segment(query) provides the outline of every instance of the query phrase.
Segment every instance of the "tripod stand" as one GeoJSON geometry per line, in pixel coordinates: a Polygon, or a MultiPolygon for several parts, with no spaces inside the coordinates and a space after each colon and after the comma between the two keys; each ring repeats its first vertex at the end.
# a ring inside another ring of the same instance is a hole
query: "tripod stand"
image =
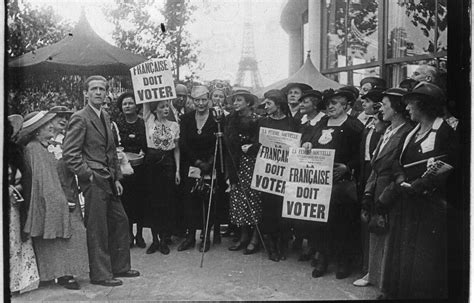
{"type": "Polygon", "coordinates": [[[212,203],[212,199],[214,188],[214,183],[216,178],[217,178],[215,170],[216,164],[217,154],[219,150],[219,153],[221,173],[224,173],[224,164],[223,157],[222,140],[223,134],[222,129],[221,122],[223,118],[223,111],[219,108],[213,108],[212,110],[214,118],[217,124],[218,129],[216,135],[215,133],[216,139],[214,151],[213,163],[211,173],[211,183],[209,192],[208,207],[206,222],[204,232],[205,232],[204,239],[204,247],[202,251],[200,266],[202,269],[204,258],[205,248],[207,241],[209,226],[209,222],[212,203]]]}

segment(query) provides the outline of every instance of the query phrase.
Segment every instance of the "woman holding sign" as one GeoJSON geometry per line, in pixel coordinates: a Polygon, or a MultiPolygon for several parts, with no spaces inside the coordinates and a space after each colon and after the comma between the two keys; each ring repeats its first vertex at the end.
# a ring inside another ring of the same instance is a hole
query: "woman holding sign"
{"type": "MultiPolygon", "coordinates": [[[[266,242],[270,260],[277,262],[286,259],[290,230],[288,220],[282,218],[283,197],[272,194],[265,193],[261,193],[262,204],[263,208],[262,219],[262,230],[266,237],[266,242]]],[[[289,108],[287,99],[284,93],[276,89],[267,91],[264,95],[264,100],[260,106],[264,106],[267,116],[258,121],[258,127],[259,133],[261,128],[267,128],[293,132],[298,129],[298,125],[292,117],[289,108]]],[[[261,144],[253,144],[249,150],[249,154],[257,154],[261,144]]]]}
{"type": "Polygon", "coordinates": [[[324,275],[327,269],[331,247],[337,263],[336,279],[342,279],[348,277],[350,273],[349,259],[352,248],[356,246],[355,242],[357,227],[360,223],[356,188],[353,178],[354,170],[358,169],[359,159],[359,145],[364,125],[354,117],[348,116],[347,112],[348,102],[354,98],[353,92],[342,88],[326,96],[327,108],[327,117],[323,118],[315,129],[311,140],[302,144],[303,148],[334,149],[335,153],[333,173],[333,184],[327,223],[317,222],[313,224],[312,242],[317,245],[317,253],[313,262],[315,266],[312,276],[316,278],[324,275]]]}
{"type": "Polygon", "coordinates": [[[146,176],[148,191],[148,197],[147,201],[149,204],[146,215],[152,230],[153,242],[146,251],[147,254],[152,254],[158,250],[163,254],[168,255],[170,250],[166,242],[166,238],[170,237],[173,226],[174,219],[173,212],[173,205],[175,190],[175,185],[180,184],[180,151],[178,143],[180,136],[180,129],[178,123],[166,119],[170,111],[168,100],[149,103],[144,103],[143,108],[143,113],[145,122],[146,132],[147,149],[145,159],[146,176]]]}
{"type": "Polygon", "coordinates": [[[405,138],[399,160],[399,166],[395,168],[394,181],[390,186],[392,190],[385,190],[375,203],[375,208],[381,212],[387,212],[392,205],[397,211],[388,225],[392,226],[389,242],[390,252],[388,256],[383,278],[383,291],[388,298],[403,299],[412,299],[447,298],[447,225],[446,179],[456,165],[457,139],[453,130],[442,118],[443,92],[435,85],[423,82],[403,97],[412,120],[419,123],[405,138]]]}
{"type": "Polygon", "coordinates": [[[228,249],[234,251],[242,249],[246,247],[244,254],[252,254],[258,251],[259,237],[257,229],[253,229],[251,237],[250,236],[252,226],[259,224],[261,220],[262,210],[260,196],[259,192],[250,188],[256,157],[247,153],[250,146],[258,141],[258,129],[257,127],[258,115],[252,112],[251,106],[259,99],[246,90],[237,90],[232,96],[235,111],[228,116],[224,133],[229,154],[227,158],[228,166],[228,172],[231,185],[230,196],[230,219],[231,223],[241,228],[240,240],[228,249]]]}

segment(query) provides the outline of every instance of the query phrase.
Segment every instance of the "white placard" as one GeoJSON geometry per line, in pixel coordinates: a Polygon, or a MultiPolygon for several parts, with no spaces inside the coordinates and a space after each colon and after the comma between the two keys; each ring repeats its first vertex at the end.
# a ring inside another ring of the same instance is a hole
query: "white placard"
{"type": "Polygon", "coordinates": [[[172,67],[170,59],[152,59],[142,63],[131,68],[130,71],[134,90],[135,100],[137,104],[158,101],[167,100],[176,98],[176,94],[172,72],[172,67]]]}
{"type": "Polygon", "coordinates": [[[304,220],[323,222],[327,222],[329,213],[332,186],[333,176],[333,167],[335,150],[329,149],[312,149],[310,154],[306,154],[304,148],[291,148],[288,157],[288,177],[285,188],[282,212],[282,217],[304,220]]]}
{"type": "Polygon", "coordinates": [[[260,128],[259,141],[262,145],[259,150],[256,161],[251,184],[251,188],[256,190],[281,196],[283,196],[285,192],[285,184],[288,177],[288,158],[289,148],[299,146],[300,142],[301,134],[292,132],[266,128],[260,128]]]}

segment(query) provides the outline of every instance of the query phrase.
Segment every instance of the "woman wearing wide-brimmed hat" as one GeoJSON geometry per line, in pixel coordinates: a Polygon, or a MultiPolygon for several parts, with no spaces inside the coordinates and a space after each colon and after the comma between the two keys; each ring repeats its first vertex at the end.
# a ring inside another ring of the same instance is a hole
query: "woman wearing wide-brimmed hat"
{"type": "MultiPolygon", "coordinates": [[[[270,260],[277,262],[281,260],[285,260],[287,256],[287,248],[290,235],[289,219],[282,218],[283,197],[267,193],[261,193],[262,207],[262,231],[266,236],[266,247],[268,250],[270,260]]],[[[261,127],[287,131],[291,131],[295,132],[298,128],[297,122],[291,116],[286,96],[281,90],[273,89],[264,93],[264,100],[260,106],[264,106],[267,116],[258,121],[258,134],[261,127]]],[[[255,143],[249,149],[250,155],[256,155],[260,147],[260,143],[255,143]]]]}
{"type": "Polygon", "coordinates": [[[446,195],[448,177],[456,168],[459,143],[454,131],[442,118],[445,98],[441,89],[433,84],[421,82],[409,93],[403,96],[403,100],[406,104],[411,120],[418,123],[400,144],[401,152],[394,168],[393,182],[375,201],[375,208],[380,212],[385,213],[393,209],[389,224],[391,228],[388,242],[391,252],[387,257],[382,279],[382,290],[387,298],[402,299],[419,299],[446,298],[448,294],[447,281],[447,226],[448,204],[446,195]]]}
{"type": "Polygon", "coordinates": [[[39,275],[34,251],[31,239],[25,238],[21,231],[25,221],[26,211],[26,206],[22,194],[22,188],[20,184],[23,168],[23,160],[21,147],[15,143],[16,137],[23,123],[23,117],[19,115],[9,115],[6,131],[6,135],[8,152],[8,174],[9,196],[9,251],[10,249],[9,261],[10,293],[18,292],[23,293],[37,288],[39,284],[39,275]]]}
{"type": "Polygon", "coordinates": [[[231,223],[241,228],[240,240],[234,245],[228,248],[233,251],[246,248],[244,254],[251,254],[257,252],[259,241],[257,229],[252,230],[252,226],[261,222],[262,208],[259,192],[250,188],[252,174],[257,156],[248,153],[248,149],[251,145],[258,142],[258,122],[259,116],[254,113],[251,107],[259,100],[256,96],[245,90],[236,90],[232,96],[234,107],[234,112],[227,117],[225,131],[226,146],[228,146],[228,172],[231,186],[230,197],[230,219],[231,223]]]}
{"type": "Polygon", "coordinates": [[[330,209],[327,223],[314,222],[312,236],[317,248],[317,253],[312,263],[316,266],[311,275],[316,278],[326,274],[330,254],[335,256],[337,264],[336,279],[343,279],[350,275],[350,256],[356,246],[354,240],[357,235],[357,228],[360,223],[356,186],[353,180],[353,172],[358,170],[359,162],[359,146],[364,125],[358,119],[348,115],[347,110],[350,101],[355,99],[352,90],[342,88],[326,95],[324,100],[327,105],[327,116],[320,120],[310,140],[302,144],[303,148],[335,149],[333,175],[333,184],[330,202],[330,209]]]}
{"type": "Polygon", "coordinates": [[[24,151],[24,163],[25,167],[24,184],[25,199],[29,204],[28,212],[24,230],[32,238],[38,265],[40,281],[49,281],[57,278],[59,284],[69,289],[79,289],[80,287],[74,277],[88,272],[89,269],[85,230],[82,220],[78,198],[75,199],[76,207],[70,209],[68,198],[63,189],[59,171],[62,162],[55,153],[48,151],[49,140],[54,136],[51,121],[57,114],[44,111],[30,113],[25,116],[23,127],[19,135],[20,141],[26,144],[24,151]]]}

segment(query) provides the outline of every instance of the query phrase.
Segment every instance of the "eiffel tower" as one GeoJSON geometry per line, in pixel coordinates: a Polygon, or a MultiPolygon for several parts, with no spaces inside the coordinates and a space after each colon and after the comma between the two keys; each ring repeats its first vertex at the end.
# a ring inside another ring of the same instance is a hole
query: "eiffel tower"
{"type": "Polygon", "coordinates": [[[246,13],[244,21],[243,41],[241,53],[241,57],[239,63],[239,67],[237,73],[235,86],[244,88],[249,88],[257,89],[263,87],[261,77],[258,68],[258,66],[255,54],[253,31],[251,19],[252,17],[251,2],[248,0],[245,3],[245,9],[246,13]],[[246,78],[246,74],[250,76],[250,87],[247,85],[249,83],[246,78]]]}

